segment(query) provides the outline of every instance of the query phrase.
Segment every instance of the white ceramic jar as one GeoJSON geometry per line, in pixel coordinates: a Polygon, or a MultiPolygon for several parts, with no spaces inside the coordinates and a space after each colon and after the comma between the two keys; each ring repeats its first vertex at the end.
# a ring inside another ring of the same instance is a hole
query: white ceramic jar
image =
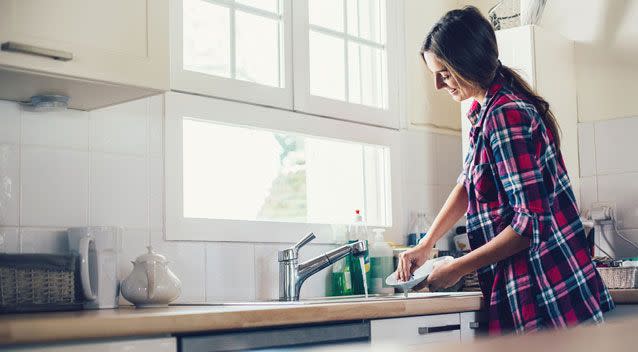
{"type": "Polygon", "coordinates": [[[122,282],[121,289],[121,293],[123,297],[138,307],[152,307],[165,306],[169,303],[177,298],[181,293],[181,282],[171,271],[167,266],[169,262],[163,255],[157,254],[149,245],[147,253],[140,256],[133,262],[134,268],[127,278],[122,282]]]}

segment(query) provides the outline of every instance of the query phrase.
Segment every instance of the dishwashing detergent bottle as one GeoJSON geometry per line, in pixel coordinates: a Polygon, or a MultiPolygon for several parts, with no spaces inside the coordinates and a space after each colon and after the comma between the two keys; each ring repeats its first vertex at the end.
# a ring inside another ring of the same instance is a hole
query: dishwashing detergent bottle
{"type": "MultiPolygon", "coordinates": [[[[370,280],[370,262],[369,251],[366,251],[363,257],[363,266],[361,263],[361,259],[352,255],[348,255],[347,259],[350,266],[350,272],[352,283],[352,294],[359,295],[367,294],[367,284],[370,280]]],[[[359,240],[368,242],[368,229],[362,215],[361,215],[360,210],[356,210],[354,220],[350,225],[348,229],[348,238],[350,244],[359,240]]]]}

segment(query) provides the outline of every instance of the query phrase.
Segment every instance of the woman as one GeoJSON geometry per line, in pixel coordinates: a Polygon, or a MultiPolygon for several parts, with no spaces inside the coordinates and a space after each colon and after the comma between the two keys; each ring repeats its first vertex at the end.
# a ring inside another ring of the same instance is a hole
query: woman
{"type": "Polygon", "coordinates": [[[534,93],[518,74],[499,62],[495,34],[490,24],[474,6],[450,11],[436,23],[424,41],[421,51],[422,59],[433,74],[436,89],[446,89],[457,103],[470,97],[475,100],[468,114],[471,123],[470,146],[458,183],[449,196],[422,243],[401,255],[397,272],[400,280],[408,279],[413,271],[424,263],[435,243],[465,214],[472,252],[434,270],[425,282],[431,289],[442,289],[453,285],[467,274],[477,270],[488,316],[490,334],[500,334],[511,331],[522,333],[547,328],[572,326],[588,320],[597,324],[603,321],[603,312],[613,309],[613,302],[592,262],[576,203],[561,155],[558,125],[546,101],[534,93]]]}

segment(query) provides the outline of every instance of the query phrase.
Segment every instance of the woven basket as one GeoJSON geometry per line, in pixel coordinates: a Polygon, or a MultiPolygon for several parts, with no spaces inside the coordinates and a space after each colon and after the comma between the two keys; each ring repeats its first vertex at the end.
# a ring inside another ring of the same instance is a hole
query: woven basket
{"type": "Polygon", "coordinates": [[[625,289],[638,288],[638,267],[601,267],[597,268],[604,282],[608,288],[613,289],[625,289]]]}
{"type": "Polygon", "coordinates": [[[69,310],[81,308],[78,286],[76,279],[76,269],[77,255],[27,254],[0,254],[0,312],[25,312],[36,311],[69,310]]]}

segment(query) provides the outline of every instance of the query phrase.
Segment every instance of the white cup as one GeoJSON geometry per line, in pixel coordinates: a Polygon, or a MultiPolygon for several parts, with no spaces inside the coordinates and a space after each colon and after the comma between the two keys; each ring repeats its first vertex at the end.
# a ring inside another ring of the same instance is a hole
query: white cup
{"type": "Polygon", "coordinates": [[[77,227],[68,229],[68,240],[70,250],[78,254],[80,258],[80,275],[81,287],[86,300],[84,304],[84,309],[117,308],[119,299],[118,258],[121,248],[122,228],[116,227],[99,226],[101,227],[77,227]]]}

